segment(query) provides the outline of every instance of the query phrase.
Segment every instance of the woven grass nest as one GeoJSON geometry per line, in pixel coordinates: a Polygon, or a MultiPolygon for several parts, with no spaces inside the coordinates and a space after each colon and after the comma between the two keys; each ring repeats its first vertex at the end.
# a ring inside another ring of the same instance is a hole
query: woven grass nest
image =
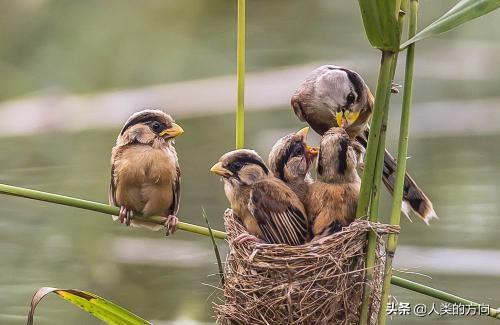
{"type": "MultiPolygon", "coordinates": [[[[378,246],[372,291],[370,314],[371,324],[375,324],[379,308],[385,256],[383,235],[400,232],[398,227],[358,220],[338,233],[301,246],[294,246],[245,242],[239,245],[231,245],[224,268],[225,282],[223,288],[224,302],[215,306],[217,324],[357,324],[359,320],[359,311],[364,282],[364,267],[366,238],[369,230],[374,230],[377,235],[378,246]]],[[[245,230],[228,209],[225,213],[224,219],[229,243],[245,230]]]]}

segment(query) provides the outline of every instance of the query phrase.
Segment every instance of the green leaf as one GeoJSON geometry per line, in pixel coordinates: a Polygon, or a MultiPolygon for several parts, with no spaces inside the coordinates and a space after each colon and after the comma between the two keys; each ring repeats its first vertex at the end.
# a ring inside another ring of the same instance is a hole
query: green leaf
{"type": "Polygon", "coordinates": [[[41,287],[34,295],[31,301],[31,306],[28,317],[27,325],[32,325],[34,316],[35,309],[39,302],[49,293],[54,293],[89,313],[108,324],[117,324],[144,325],[144,324],[151,325],[152,323],[113,303],[92,293],[75,289],[63,289],[48,287],[41,287]]]}
{"type": "Polygon", "coordinates": [[[219,270],[219,273],[222,285],[224,285],[224,275],[222,263],[220,255],[217,244],[216,243],[215,238],[213,234],[212,229],[210,225],[208,217],[204,208],[202,206],[202,216],[207,225],[211,239],[213,247],[219,270]]]}
{"type": "Polygon", "coordinates": [[[446,32],[452,29],[476,18],[484,15],[500,7],[500,0],[461,0],[460,2],[438,19],[425,28],[403,44],[401,45],[401,49],[405,48],[409,45],[420,40],[446,32]]]}
{"type": "Polygon", "coordinates": [[[370,42],[373,47],[381,50],[394,52],[398,51],[400,42],[400,30],[398,22],[401,0],[358,0],[360,7],[366,34],[370,42]]]}

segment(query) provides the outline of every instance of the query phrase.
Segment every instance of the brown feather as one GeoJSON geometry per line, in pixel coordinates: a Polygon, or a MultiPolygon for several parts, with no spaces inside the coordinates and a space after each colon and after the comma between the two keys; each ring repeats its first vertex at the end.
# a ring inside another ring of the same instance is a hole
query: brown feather
{"type": "Polygon", "coordinates": [[[359,197],[359,183],[337,184],[331,184],[317,181],[310,186],[308,198],[306,204],[309,220],[312,224],[312,232],[315,237],[324,235],[326,230],[335,223],[337,223],[344,227],[350,224],[355,218],[357,204],[359,197]]]}
{"type": "MultiPolygon", "coordinates": [[[[304,81],[296,91],[291,100],[291,105],[298,118],[302,121],[306,121],[318,134],[322,135],[332,127],[338,127],[337,122],[333,111],[336,107],[330,107],[318,96],[318,88],[323,81],[321,77],[340,67],[330,66],[323,66],[314,70],[304,81]]],[[[403,205],[410,208],[421,218],[427,223],[431,218],[437,218],[432,203],[425,193],[419,187],[409,174],[405,173],[405,188],[403,198],[403,205]]],[[[374,101],[374,97],[366,84],[364,86],[365,92],[359,95],[364,106],[361,108],[359,117],[354,123],[346,128],[346,130],[351,138],[355,139],[366,148],[369,129],[369,124],[373,109],[374,101]]],[[[396,162],[386,149],[384,156],[384,170],[383,181],[390,193],[392,194],[394,185],[394,176],[391,170],[395,171],[396,162]]],[[[404,214],[408,213],[407,209],[403,209],[404,214]]]]}

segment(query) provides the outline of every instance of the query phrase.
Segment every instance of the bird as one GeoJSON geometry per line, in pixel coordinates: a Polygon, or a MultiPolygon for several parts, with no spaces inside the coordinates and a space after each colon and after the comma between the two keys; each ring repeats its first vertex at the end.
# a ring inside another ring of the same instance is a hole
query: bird
{"type": "Polygon", "coordinates": [[[279,139],[273,146],[268,157],[268,165],[274,175],[286,183],[297,195],[303,203],[307,194],[308,185],[314,182],[309,172],[310,168],[318,154],[318,148],[307,145],[307,136],[309,131],[309,127],[305,127],[295,133],[291,133],[279,139]]]}
{"type": "Polygon", "coordinates": [[[234,243],[238,244],[247,241],[251,241],[259,243],[297,245],[304,244],[309,238],[308,222],[305,210],[303,205],[295,193],[282,181],[274,176],[262,159],[254,150],[246,149],[238,149],[224,154],[210,171],[222,177],[224,185],[224,190],[234,214],[248,232],[241,234],[234,239],[234,243]]]}
{"type": "MultiPolygon", "coordinates": [[[[322,135],[332,127],[344,127],[351,138],[357,141],[366,148],[369,134],[369,122],[373,111],[374,97],[366,83],[358,73],[350,69],[333,65],[323,65],[312,71],[294,93],[291,99],[291,106],[296,116],[302,121],[307,122],[312,129],[322,135]]],[[[411,209],[428,225],[430,220],[437,217],[433,204],[408,173],[405,173],[405,179],[402,208],[402,212],[408,217],[411,209]]],[[[389,191],[393,194],[396,170],[396,159],[385,149],[384,158],[383,181],[389,191]]]]}
{"type": "Polygon", "coordinates": [[[359,145],[351,139],[345,130],[339,127],[334,127],[324,133],[321,141],[316,168],[317,174],[317,180],[310,185],[305,206],[308,214],[308,218],[311,225],[313,241],[339,231],[350,224],[355,219],[361,181],[357,171],[359,160],[359,145]]]}
{"type": "Polygon", "coordinates": [[[174,139],[185,131],[177,124],[171,116],[161,110],[147,109],[132,114],[125,123],[117,137],[116,144],[112,149],[111,162],[111,180],[109,188],[109,203],[121,208],[118,216],[113,216],[114,220],[119,220],[127,225],[140,226],[154,230],[159,230],[164,226],[134,218],[134,214],[140,213],[144,216],[162,216],[167,235],[174,233],[178,223],[177,213],[179,209],[181,178],[181,173],[177,155],[174,145],[174,139]]]}

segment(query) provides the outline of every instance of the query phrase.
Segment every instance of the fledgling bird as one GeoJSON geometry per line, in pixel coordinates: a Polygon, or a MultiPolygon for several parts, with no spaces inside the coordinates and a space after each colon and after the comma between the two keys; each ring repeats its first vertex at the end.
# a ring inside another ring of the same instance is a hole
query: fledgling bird
{"type": "Polygon", "coordinates": [[[345,130],[341,128],[335,127],[327,131],[321,139],[320,148],[317,164],[317,181],[310,185],[306,205],[306,209],[308,212],[308,217],[312,225],[313,240],[323,237],[341,230],[341,228],[349,225],[355,218],[361,180],[357,172],[358,160],[358,155],[355,142],[352,141],[345,130]]]}
{"type": "Polygon", "coordinates": [[[111,164],[112,164],[109,197],[110,204],[120,207],[119,217],[112,216],[114,220],[119,219],[122,224],[140,226],[155,230],[162,229],[160,225],[133,218],[134,213],[140,213],[146,216],[164,216],[167,235],[175,232],[178,221],[176,215],[179,209],[181,174],[176,151],[173,145],[173,139],[184,132],[171,116],[159,110],[144,110],[131,115],[121,130],[112,151],[111,164]]]}
{"type": "MultiPolygon", "coordinates": [[[[318,133],[322,135],[332,127],[344,127],[351,138],[355,139],[366,148],[369,131],[369,122],[373,111],[374,98],[366,84],[359,74],[352,70],[334,65],[325,65],[313,70],[310,74],[295,92],[291,99],[291,105],[296,115],[301,121],[305,121],[318,133]]],[[[411,208],[426,224],[433,218],[437,218],[432,202],[418,186],[408,173],[406,172],[402,210],[407,216],[411,208]]],[[[392,194],[394,186],[396,168],[396,161],[386,149],[384,156],[383,182],[392,194]]]]}
{"type": "Polygon", "coordinates": [[[269,166],[274,175],[286,183],[297,195],[302,202],[305,202],[306,197],[309,184],[314,182],[309,172],[311,166],[318,154],[318,148],[312,147],[307,144],[307,135],[310,127],[306,127],[296,132],[285,136],[281,138],[275,143],[270,152],[268,159],[269,166]]]}
{"type": "Polygon", "coordinates": [[[225,192],[234,214],[241,222],[248,232],[237,237],[234,242],[239,243],[249,240],[274,244],[300,245],[308,241],[308,223],[304,207],[297,196],[284,182],[273,176],[262,159],[254,150],[241,149],[229,152],[223,155],[211,169],[212,172],[222,177],[225,192]]]}

